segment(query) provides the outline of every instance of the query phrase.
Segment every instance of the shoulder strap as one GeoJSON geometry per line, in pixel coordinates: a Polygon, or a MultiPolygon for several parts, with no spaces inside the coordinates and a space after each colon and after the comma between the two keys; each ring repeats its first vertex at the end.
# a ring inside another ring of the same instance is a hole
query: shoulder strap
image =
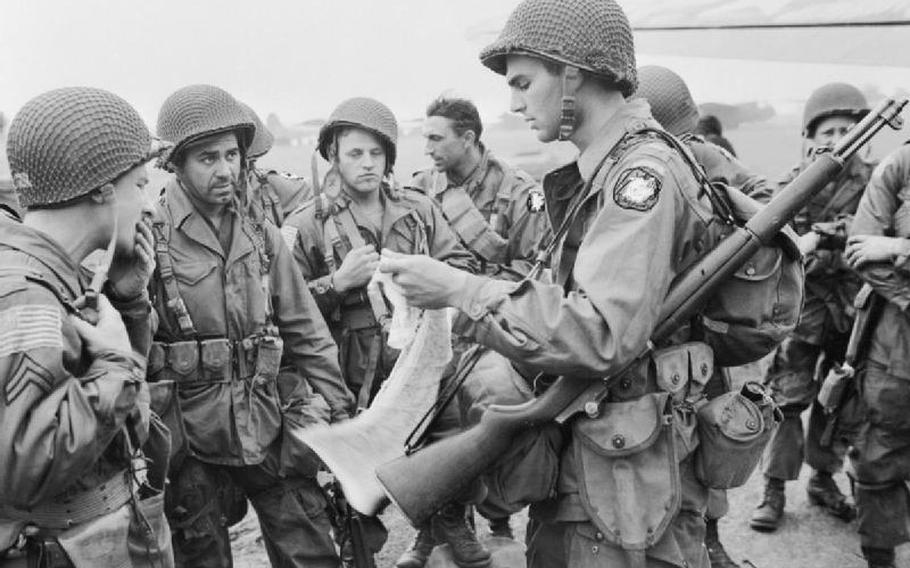
{"type": "Polygon", "coordinates": [[[165,297],[165,306],[178,323],[181,333],[193,336],[197,334],[191,317],[178,288],[171,258],[169,254],[169,242],[170,224],[160,219],[152,222],[152,229],[155,240],[156,267],[162,283],[165,297]]]}
{"type": "MultiPolygon", "coordinates": [[[[352,213],[349,207],[342,208],[333,216],[341,226],[352,248],[357,248],[367,245],[359,231],[352,213]]],[[[367,290],[367,297],[369,302],[374,316],[377,322],[384,323],[390,319],[390,313],[388,307],[377,289],[372,289],[368,285],[367,290]]]]}
{"type": "Polygon", "coordinates": [[[270,277],[270,272],[273,255],[273,251],[269,239],[265,237],[264,221],[260,219],[250,219],[249,221],[252,226],[252,231],[249,235],[260,259],[260,272],[261,286],[265,300],[265,320],[268,325],[274,326],[274,309],[271,296],[270,277]]]}

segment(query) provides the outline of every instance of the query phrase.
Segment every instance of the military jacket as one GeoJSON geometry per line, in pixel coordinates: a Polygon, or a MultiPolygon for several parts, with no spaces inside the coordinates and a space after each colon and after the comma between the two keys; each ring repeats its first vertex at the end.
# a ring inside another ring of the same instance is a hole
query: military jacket
{"type": "MultiPolygon", "coordinates": [[[[293,254],[300,272],[307,281],[340,349],[341,364],[347,384],[357,392],[365,383],[372,383],[373,392],[391,371],[398,353],[387,346],[386,335],[373,316],[364,286],[338,294],[331,284],[331,270],[326,261],[326,244],[323,223],[335,222],[331,219],[318,219],[315,201],[310,201],[289,217],[281,231],[289,244],[293,244],[293,254]]],[[[405,254],[427,254],[459,268],[475,272],[479,266],[476,260],[460,243],[433,202],[419,191],[388,186],[384,184],[380,190],[384,209],[380,228],[373,225],[343,193],[333,206],[345,210],[334,214],[351,214],[363,240],[380,251],[384,248],[405,254]]],[[[344,251],[332,246],[334,267],[341,266],[344,251]]]]}
{"type": "MultiPolygon", "coordinates": [[[[228,339],[231,362],[227,375],[214,380],[200,375],[210,362],[184,361],[178,372],[178,395],[191,452],[202,461],[231,465],[256,464],[264,458],[266,449],[280,433],[280,405],[292,404],[294,400],[280,400],[274,382],[251,380],[253,369],[242,369],[237,360],[242,357],[253,368],[263,358],[262,350],[250,360],[245,354],[265,334],[268,324],[275,323],[283,343],[280,366],[295,372],[282,374],[284,379],[307,383],[328,402],[334,418],[344,416],[352,409],[353,399],[341,380],[336,348],[321,314],[281,238],[278,228],[266,222],[257,230],[247,215],[238,214],[236,204],[229,209],[232,239],[229,250],[225,253],[214,231],[176,180],[170,181],[156,207],[155,222],[163,222],[169,235],[167,251],[179,291],[195,327],[195,336],[183,332],[173,310],[167,306],[168,296],[160,262],[150,285],[154,307],[161,320],[155,340],[170,345],[183,341],[228,339]],[[266,319],[267,302],[272,302],[273,323],[266,319]],[[262,262],[268,262],[267,280],[263,278],[262,262]],[[271,257],[263,257],[262,245],[271,257]],[[259,234],[265,241],[259,246],[259,234]]],[[[279,385],[284,393],[298,391],[294,385],[279,385]]],[[[169,368],[175,357],[168,353],[169,368]]],[[[200,348],[199,357],[205,359],[204,349],[200,348]]]]}
{"type": "Polygon", "coordinates": [[[303,178],[271,170],[267,171],[251,168],[249,182],[249,204],[254,210],[254,217],[257,212],[280,228],[285,218],[301,205],[312,197],[312,189],[309,183],[303,178]]]}
{"type": "MultiPolygon", "coordinates": [[[[910,318],[907,311],[910,306],[910,258],[902,256],[891,262],[868,264],[859,270],[860,277],[874,287],[875,291],[888,301],[876,326],[870,344],[868,358],[885,366],[890,374],[910,380],[910,318]]],[[[851,235],[879,235],[910,239],[910,145],[904,145],[883,160],[875,170],[859,205],[851,227],[851,235]]]]}
{"type": "MultiPolygon", "coordinates": [[[[597,380],[614,374],[641,353],[657,325],[661,306],[674,279],[706,252],[705,231],[713,216],[707,197],[701,197],[697,183],[686,161],[660,139],[651,136],[627,138],[627,134],[645,127],[659,129],[645,100],[638,99],[626,103],[577,161],[547,174],[543,183],[552,228],[557,229],[590,183],[592,192],[560,243],[552,263],[554,283],[530,281],[519,284],[482,278],[463,293],[453,330],[539,372],[597,380]],[[629,144],[613,160],[611,149],[620,144],[629,144]]],[[[570,452],[563,452],[558,487],[562,504],[556,518],[567,521],[583,521],[589,518],[577,500],[580,473],[570,452]]],[[[649,392],[649,385],[636,381],[620,381],[615,394],[623,400],[649,392]]],[[[676,563],[679,552],[671,539],[661,539],[649,553],[676,563]]]]}
{"type": "MultiPolygon", "coordinates": [[[[849,333],[853,315],[852,302],[861,285],[859,279],[844,263],[842,246],[833,249],[820,245],[819,249],[806,257],[806,286],[805,303],[801,318],[794,335],[804,341],[818,345],[824,343],[830,332],[849,333]]],[[[813,230],[814,225],[838,221],[848,229],[875,165],[856,156],[847,163],[842,173],[824,187],[795,217],[793,225],[798,234],[803,235],[813,230]]],[[[778,184],[777,193],[811,164],[811,160],[804,160],[784,176],[778,184]]]]}
{"type": "Polygon", "coordinates": [[[86,290],[78,268],[63,248],[45,234],[0,215],[0,393],[0,510],[5,506],[23,508],[50,502],[60,503],[69,496],[99,486],[129,465],[123,428],[129,414],[134,411],[138,392],[143,388],[149,334],[148,300],[144,297],[129,306],[118,306],[131,338],[146,338],[133,344],[133,353],[111,352],[90,358],[70,318],[76,312],[72,304],[86,290]]]}
{"type": "Polygon", "coordinates": [[[521,170],[513,168],[484,148],[480,164],[466,179],[458,182],[432,168],[415,174],[410,185],[418,188],[437,201],[462,243],[481,260],[485,273],[503,278],[516,280],[528,273],[535,260],[538,244],[546,239],[549,233],[549,220],[543,210],[542,191],[530,175],[521,170]],[[482,217],[474,227],[469,221],[463,230],[446,214],[446,197],[457,188],[463,188],[482,217]],[[488,262],[480,251],[472,249],[473,236],[484,230],[492,231],[502,239],[499,247],[497,262],[488,262]],[[504,272],[503,267],[512,269],[504,272]]]}

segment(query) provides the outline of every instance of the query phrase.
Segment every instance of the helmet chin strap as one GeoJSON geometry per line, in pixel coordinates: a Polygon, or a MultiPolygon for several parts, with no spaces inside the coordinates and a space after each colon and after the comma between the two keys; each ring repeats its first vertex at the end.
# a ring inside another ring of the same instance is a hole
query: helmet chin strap
{"type": "Polygon", "coordinates": [[[558,137],[560,141],[568,141],[576,126],[576,103],[575,94],[577,90],[580,77],[580,72],[577,67],[570,65],[564,65],[562,75],[562,96],[561,113],[558,137]]]}

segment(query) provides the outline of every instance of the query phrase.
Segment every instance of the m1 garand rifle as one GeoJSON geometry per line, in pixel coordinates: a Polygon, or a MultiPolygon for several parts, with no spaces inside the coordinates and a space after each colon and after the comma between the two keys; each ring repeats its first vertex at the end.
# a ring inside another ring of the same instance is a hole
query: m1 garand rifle
{"type": "Polygon", "coordinates": [[[461,494],[472,481],[485,472],[509,449],[518,433],[555,421],[562,424],[580,412],[596,417],[613,381],[644,358],[701,310],[712,293],[763,246],[769,245],[807,202],[844,168],[846,162],[886,125],[896,130],[903,124],[899,116],[907,101],[887,99],[856,124],[833,149],[819,153],[812,164],[742,226],[738,226],[714,249],[678,278],[669,291],[651,339],[639,355],[610,376],[598,381],[561,375],[543,395],[521,405],[489,407],[476,426],[376,468],[376,474],[387,495],[402,511],[414,526],[422,526],[432,514],[461,494]]]}

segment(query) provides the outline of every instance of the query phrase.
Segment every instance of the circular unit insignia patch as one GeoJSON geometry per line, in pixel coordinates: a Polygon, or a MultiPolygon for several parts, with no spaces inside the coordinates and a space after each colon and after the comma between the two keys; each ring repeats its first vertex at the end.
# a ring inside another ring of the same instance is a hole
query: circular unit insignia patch
{"type": "Polygon", "coordinates": [[[626,170],[621,173],[615,186],[613,194],[615,202],[622,208],[640,211],[648,211],[657,203],[661,187],[661,180],[659,176],[653,169],[643,166],[637,166],[626,170]]]}

